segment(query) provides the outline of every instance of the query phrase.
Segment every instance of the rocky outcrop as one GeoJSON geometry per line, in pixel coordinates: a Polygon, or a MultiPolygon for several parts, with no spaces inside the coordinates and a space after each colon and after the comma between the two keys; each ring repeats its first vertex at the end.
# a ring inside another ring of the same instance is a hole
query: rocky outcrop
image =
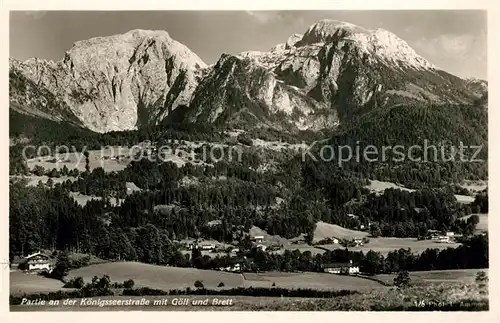
{"type": "Polygon", "coordinates": [[[161,119],[179,106],[188,104],[192,93],[198,82],[197,76],[200,70],[207,67],[205,63],[185,46],[174,40],[164,31],[154,31],[134,30],[125,34],[108,37],[100,37],[78,42],[66,53],[64,59],[58,62],[49,62],[35,58],[24,62],[11,62],[11,71],[34,82],[38,86],[67,104],[75,116],[89,129],[99,132],[134,129],[151,121],[161,119]]]}
{"type": "Polygon", "coordinates": [[[192,122],[236,125],[240,127],[265,126],[280,128],[319,129],[334,126],[337,120],[335,111],[327,105],[315,100],[296,87],[286,84],[270,71],[248,58],[234,56],[224,54],[214,67],[210,74],[202,81],[195,92],[186,116],[186,120],[192,122]]]}
{"type": "Polygon", "coordinates": [[[330,20],[322,20],[308,28],[304,34],[295,34],[266,52],[245,52],[238,55],[224,54],[214,66],[208,66],[185,46],[170,38],[167,32],[134,30],[122,35],[95,38],[75,43],[62,60],[55,62],[33,59],[23,62],[11,60],[11,101],[18,110],[58,120],[70,120],[98,132],[129,129],[166,122],[192,122],[250,126],[263,126],[287,129],[312,129],[329,128],[380,107],[411,103],[425,104],[470,103],[483,96],[484,84],[461,79],[437,68],[415,52],[406,42],[386,30],[369,30],[347,23],[330,20]],[[28,84],[27,88],[15,88],[18,83],[28,84]]]}
{"type": "Polygon", "coordinates": [[[293,85],[318,102],[337,110],[340,119],[347,119],[376,107],[410,102],[445,103],[468,103],[472,101],[473,94],[467,87],[465,81],[441,70],[417,54],[406,42],[389,32],[381,29],[369,30],[347,23],[331,20],[323,20],[308,28],[303,36],[294,35],[282,46],[277,46],[268,52],[244,52],[240,56],[250,58],[276,75],[284,84],[293,85]]]}

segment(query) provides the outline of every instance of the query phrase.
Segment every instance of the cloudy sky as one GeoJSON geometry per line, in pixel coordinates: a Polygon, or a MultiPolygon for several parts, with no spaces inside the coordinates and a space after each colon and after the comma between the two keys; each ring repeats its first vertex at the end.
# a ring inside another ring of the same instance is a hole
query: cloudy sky
{"type": "Polygon", "coordinates": [[[123,12],[113,11],[77,12],[65,11],[43,12],[10,12],[10,56],[22,60],[32,57],[60,60],[75,41],[126,32],[132,29],[166,30],[175,39],[185,44],[200,56],[207,63],[215,63],[222,53],[236,53],[248,50],[267,50],[277,44],[283,42],[293,33],[304,33],[310,25],[324,18],[346,21],[370,29],[382,28],[387,29],[406,41],[418,53],[440,68],[462,77],[477,77],[483,79],[487,79],[487,29],[486,12],[482,11],[411,11],[242,11],[191,11],[161,11],[123,12]]]}

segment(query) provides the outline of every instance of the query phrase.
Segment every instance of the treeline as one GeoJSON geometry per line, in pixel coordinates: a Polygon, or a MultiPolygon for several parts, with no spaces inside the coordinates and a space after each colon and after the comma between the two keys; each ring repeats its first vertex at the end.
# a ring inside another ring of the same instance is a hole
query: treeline
{"type": "Polygon", "coordinates": [[[195,289],[187,288],[183,290],[171,290],[167,291],[145,287],[144,288],[134,289],[125,289],[122,294],[124,296],[147,296],[188,295],[203,295],[212,296],[216,295],[227,296],[240,296],[263,297],[293,297],[316,298],[331,298],[357,294],[357,291],[345,290],[331,291],[325,290],[303,289],[269,288],[247,287],[240,287],[229,289],[223,289],[215,290],[203,288],[197,288],[195,289]]]}
{"type": "MultiPolygon", "coordinates": [[[[403,104],[385,108],[375,109],[355,120],[340,126],[329,143],[334,149],[340,146],[350,146],[353,152],[359,146],[360,158],[341,163],[345,169],[356,169],[363,174],[368,174],[375,179],[397,182],[416,188],[429,186],[438,187],[446,183],[456,183],[464,179],[487,179],[488,133],[487,111],[477,106],[465,105],[444,105],[436,106],[412,104],[403,104]],[[378,153],[366,155],[376,161],[366,160],[363,156],[364,148],[370,145],[376,147],[378,153]],[[466,160],[462,161],[460,155],[460,147],[461,143],[466,147],[463,152],[466,160]],[[391,148],[402,147],[396,151],[404,153],[404,159],[391,148]],[[477,155],[475,147],[482,147],[477,155]],[[410,147],[414,147],[411,152],[412,156],[408,156],[410,147]],[[387,151],[383,153],[383,147],[390,147],[387,151]]],[[[341,157],[337,155],[330,163],[336,164],[341,157]]],[[[349,157],[347,150],[342,150],[343,158],[349,157]]]]}
{"type": "Polygon", "coordinates": [[[301,252],[297,250],[293,251],[287,250],[282,254],[269,253],[254,249],[245,255],[248,261],[245,268],[249,271],[310,271],[322,272],[326,266],[332,263],[346,263],[350,261],[359,266],[361,272],[369,274],[394,273],[405,270],[410,271],[442,270],[449,269],[462,269],[489,268],[488,251],[488,237],[482,235],[472,237],[456,248],[438,249],[427,249],[420,254],[415,254],[409,249],[401,249],[390,252],[385,258],[380,252],[370,251],[366,253],[350,251],[346,249],[338,249],[313,256],[309,251],[301,252]]]}
{"type": "MultiPolygon", "coordinates": [[[[84,172],[77,182],[58,184],[49,189],[44,186],[36,187],[26,187],[21,183],[12,183],[10,194],[10,216],[11,250],[23,254],[41,248],[86,252],[105,257],[124,259],[151,259],[135,249],[146,250],[136,236],[143,229],[156,232],[152,237],[161,236],[168,240],[199,237],[231,243],[254,225],[270,233],[287,238],[296,237],[304,233],[311,238],[317,220],[357,229],[363,224],[374,235],[407,237],[425,236],[429,229],[452,230],[468,234],[475,228],[457,219],[461,215],[470,214],[466,207],[458,207],[451,193],[439,190],[408,192],[397,190],[388,190],[380,196],[373,194],[368,195],[363,186],[367,181],[349,179],[349,172],[341,176],[332,173],[319,171],[310,176],[299,171],[294,180],[284,172],[275,175],[255,173],[256,181],[247,181],[237,178],[247,173],[237,171],[237,167],[221,164],[213,168],[206,168],[200,177],[201,169],[193,166],[178,167],[171,163],[151,166],[148,162],[144,166],[132,165],[133,170],[107,174],[101,169],[96,169],[89,173],[84,172]],[[74,190],[102,197],[100,201],[91,201],[81,208],[67,193],[74,190]],[[139,180],[140,185],[151,189],[126,196],[125,182],[131,179],[139,180]],[[180,185],[178,181],[188,174],[196,175],[200,182],[192,185],[180,185]],[[112,207],[110,197],[127,197],[120,206],[112,207]],[[222,180],[210,179],[218,174],[233,175],[222,180]],[[109,244],[117,239],[124,242],[119,249],[109,244]],[[216,220],[221,223],[213,225],[208,223],[216,220]],[[349,217],[352,212],[357,218],[349,217]],[[149,180],[151,184],[144,185],[149,180]]],[[[170,250],[168,245],[161,249],[170,250]]]]}
{"type": "Polygon", "coordinates": [[[455,248],[449,248],[440,250],[435,248],[427,249],[420,254],[413,254],[410,249],[402,249],[391,252],[384,258],[380,253],[370,251],[365,255],[365,260],[362,264],[362,271],[370,274],[391,273],[407,270],[408,271],[448,270],[451,269],[468,269],[489,268],[488,241],[488,237],[483,235],[477,235],[467,240],[461,245],[455,248]]]}
{"type": "MultiPolygon", "coordinates": [[[[221,257],[212,258],[198,255],[183,255],[174,240],[190,237],[216,238],[220,241],[236,243],[253,261],[248,264],[248,270],[321,271],[321,264],[347,260],[363,263],[372,258],[381,259],[368,252],[365,257],[359,253],[344,254],[342,250],[313,257],[310,253],[286,252],[282,255],[269,254],[251,249],[247,233],[252,224],[267,229],[272,234],[279,234],[289,238],[306,231],[310,238],[315,223],[325,211],[318,206],[311,208],[301,196],[287,209],[274,208],[250,209],[251,205],[271,205],[273,194],[243,181],[240,186],[230,181],[211,188],[196,188],[197,195],[183,187],[167,191],[142,192],[133,194],[119,207],[112,207],[105,201],[91,201],[81,208],[58,184],[51,190],[38,187],[26,187],[19,183],[11,183],[10,188],[10,253],[24,255],[40,249],[67,250],[92,254],[105,259],[132,260],[155,264],[211,269],[233,265],[236,259],[221,257]],[[220,224],[207,224],[216,219],[220,220],[220,224]]],[[[448,265],[452,268],[487,267],[486,260],[463,262],[483,254],[488,242],[476,239],[487,239],[479,235],[470,241],[480,241],[477,246],[468,242],[453,251],[441,251],[432,266],[443,269],[448,265]]],[[[363,269],[369,272],[384,271],[381,264],[379,269],[363,269]]],[[[416,196],[416,201],[427,198],[425,194],[416,196]]],[[[431,200],[428,205],[439,205],[439,200],[431,200]]],[[[415,269],[424,267],[420,262],[415,261],[415,269]]],[[[397,200],[400,195],[386,194],[397,200]]],[[[406,259],[405,263],[414,263],[406,259]]]]}
{"type": "Polygon", "coordinates": [[[472,206],[476,207],[476,213],[488,213],[488,192],[487,188],[483,191],[476,195],[475,199],[472,204],[472,206]]]}

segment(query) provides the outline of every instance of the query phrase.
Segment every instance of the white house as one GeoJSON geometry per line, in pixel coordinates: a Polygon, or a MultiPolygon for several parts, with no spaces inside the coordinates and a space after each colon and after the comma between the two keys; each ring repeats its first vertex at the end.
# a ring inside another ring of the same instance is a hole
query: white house
{"type": "Polygon", "coordinates": [[[438,241],[441,243],[449,243],[450,241],[450,237],[448,236],[440,236],[438,241]]]}
{"type": "Polygon", "coordinates": [[[216,248],[215,244],[202,244],[197,247],[201,248],[203,250],[214,250],[216,248]]]}
{"type": "Polygon", "coordinates": [[[454,232],[446,232],[446,236],[451,237],[453,237],[455,235],[454,232]]]}
{"type": "Polygon", "coordinates": [[[234,265],[230,270],[233,272],[237,272],[241,271],[241,265],[238,263],[234,265]]]}
{"type": "Polygon", "coordinates": [[[352,260],[348,263],[338,263],[328,264],[324,266],[324,272],[335,274],[344,274],[348,275],[355,274],[359,273],[359,266],[353,264],[352,260]]]}
{"type": "Polygon", "coordinates": [[[27,270],[31,271],[46,270],[50,271],[51,267],[49,261],[49,257],[39,252],[36,253],[32,254],[25,257],[26,267],[27,270]]]}
{"type": "Polygon", "coordinates": [[[264,236],[253,236],[252,235],[251,240],[256,242],[257,243],[262,243],[264,239],[264,236]]]}

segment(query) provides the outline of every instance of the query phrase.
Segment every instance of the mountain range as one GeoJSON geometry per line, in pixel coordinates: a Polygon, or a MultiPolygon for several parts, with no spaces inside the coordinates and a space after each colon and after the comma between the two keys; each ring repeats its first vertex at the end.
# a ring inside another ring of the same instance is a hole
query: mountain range
{"type": "Polygon", "coordinates": [[[122,131],[170,123],[200,123],[242,128],[267,127],[286,131],[332,129],[381,109],[404,105],[423,105],[437,107],[441,105],[472,105],[487,97],[487,81],[473,79],[462,79],[435,66],[415,52],[406,42],[390,32],[382,29],[370,30],[340,21],[322,20],[309,27],[304,34],[295,34],[266,52],[249,51],[237,54],[223,53],[214,65],[207,65],[198,55],[163,31],[132,30],[124,34],[78,41],[64,54],[64,58],[57,62],[34,58],[22,62],[14,59],[9,59],[10,101],[11,114],[60,123],[66,123],[96,132],[122,131]]]}

